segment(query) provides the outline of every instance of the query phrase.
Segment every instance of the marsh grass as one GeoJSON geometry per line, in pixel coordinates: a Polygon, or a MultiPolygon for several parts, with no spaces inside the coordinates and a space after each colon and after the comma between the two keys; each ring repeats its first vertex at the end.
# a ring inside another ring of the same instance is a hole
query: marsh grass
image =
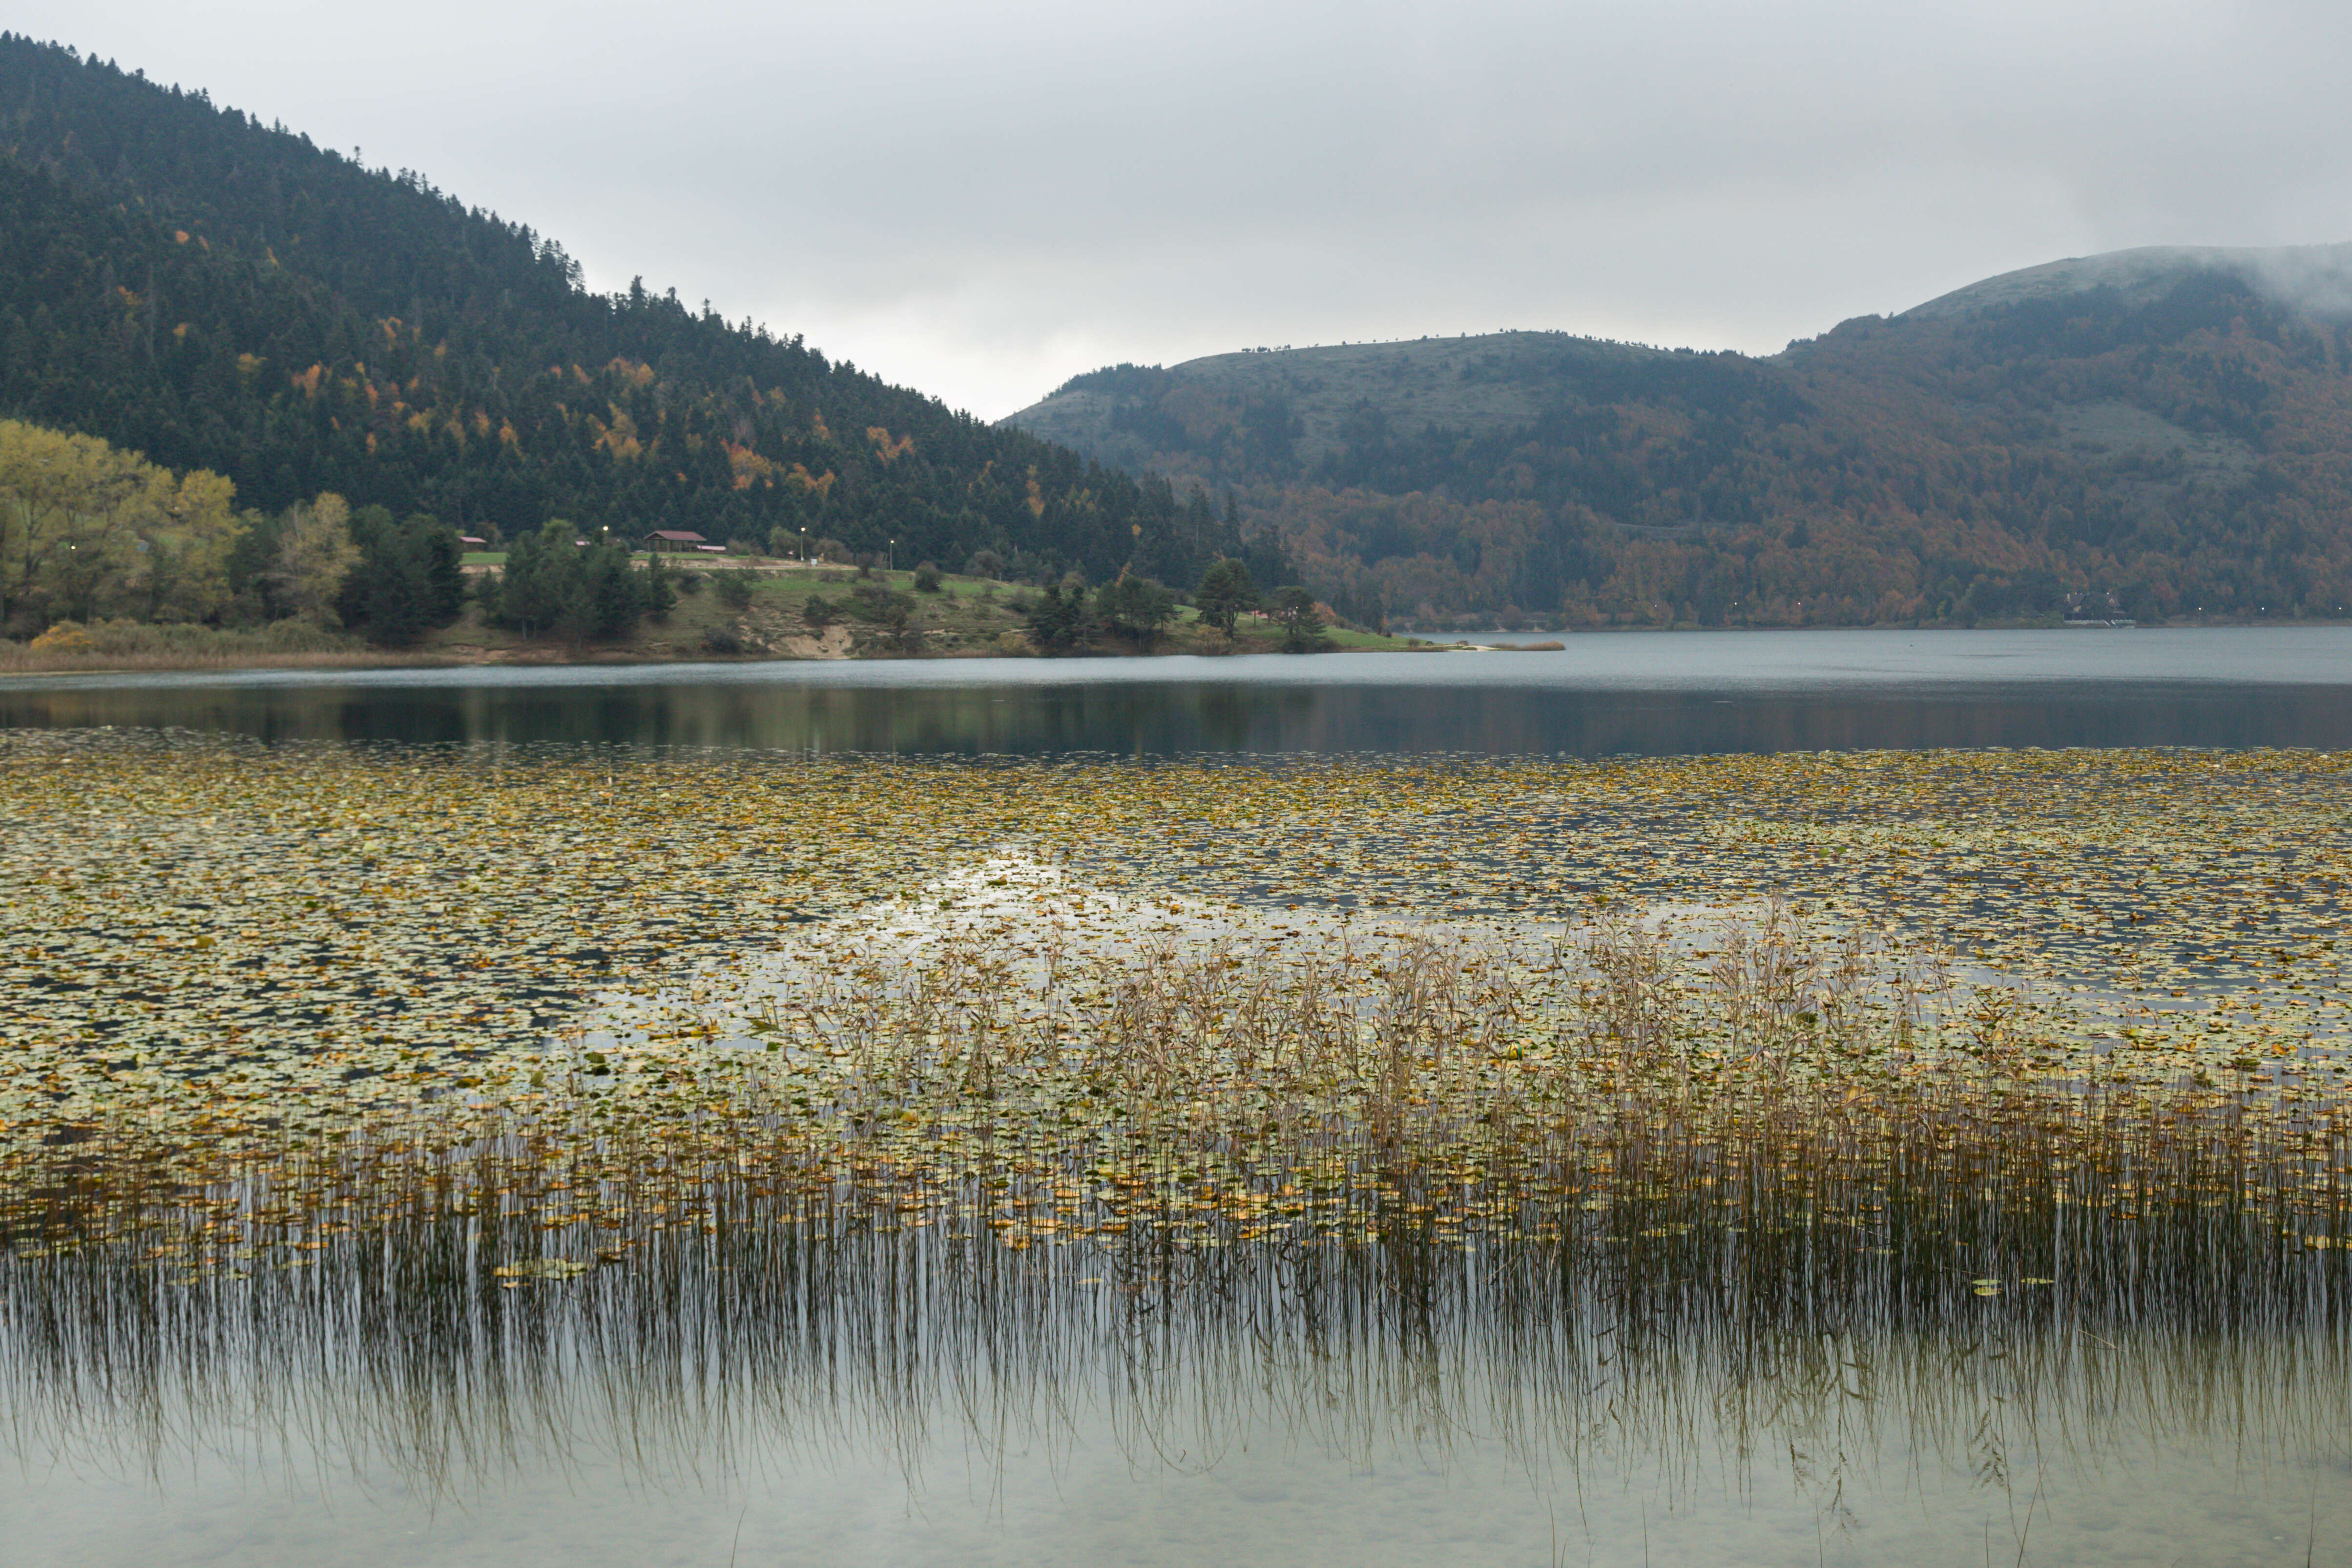
{"type": "MultiPolygon", "coordinates": [[[[0,1231],[17,1251],[148,1241],[155,1258],[196,1272],[420,1215],[527,1221],[614,1262],[655,1230],[712,1226],[791,1198],[807,1225],[934,1224],[1024,1247],[1133,1234],[1180,1246],[1266,1240],[1562,1240],[1618,1215],[1627,1235],[1775,1235],[1791,1226],[1843,1227],[1860,1247],[2020,1229],[2098,1213],[2218,1216],[2268,1226],[2281,1245],[2325,1251],[2344,1241],[2347,1108],[2321,1072],[2157,1079],[2050,1031],[2056,1018],[2002,985],[1955,983],[1949,967],[1844,929],[1818,933],[1769,904],[1755,921],[1727,916],[1677,942],[1639,921],[1489,938],[1443,927],[1289,929],[1275,942],[1210,923],[1140,943],[1079,943],[1053,923],[1019,938],[926,923],[758,974],[719,1001],[697,992],[621,996],[600,1024],[553,1045],[520,1093],[442,1093],[414,1117],[222,1140],[120,1120],[62,1123],[18,1159],[0,1231]]],[[[2032,1260],[1987,1258],[1979,1274],[2015,1273],[2032,1260]]]]}
{"type": "Polygon", "coordinates": [[[1650,1468],[1676,1493],[1783,1451],[1826,1518],[1887,1444],[1942,1456],[1994,1489],[2071,1449],[2102,1455],[2139,1431],[2209,1436],[2247,1458],[2340,1449],[2352,1401],[2350,1123],[2334,1100],[2012,1070],[2032,1050],[2011,1009],[1966,999],[1958,1047],[1841,1074],[1814,1067],[1825,1031],[1925,1039],[1938,1011],[1887,1020],[1916,971],[1864,964],[1845,940],[1809,957],[1792,923],[1770,921],[1696,963],[1625,927],[1590,933],[1555,1018],[1527,1005],[1511,960],[1423,934],[1334,957],[1149,949],[1107,970],[1059,953],[1050,1027],[1023,1029],[1037,977],[969,951],[797,1021],[838,1068],[829,1101],[784,1065],[679,1095],[675,1058],[573,1078],[541,1096],[211,1160],[198,1144],[101,1127],[45,1147],[41,1173],[5,1199],[12,1258],[0,1267],[0,1374],[14,1448],[146,1466],[260,1432],[287,1470],[384,1467],[429,1494],[460,1496],[507,1473],[608,1461],[660,1484],[704,1485],[763,1454],[888,1456],[918,1488],[944,1443],[990,1466],[1107,1427],[1137,1466],[1205,1468],[1272,1433],[1356,1457],[1498,1443],[1518,1461],[1650,1468]],[[1703,1072],[1709,1038],[1744,1047],[1703,1072]]]}
{"type": "MultiPolygon", "coordinates": [[[[2046,1410],[2062,1427],[2101,1410],[2289,1434],[2344,1420],[2352,1124],[2325,1040],[2220,1063],[2086,1032],[2059,997],[1894,925],[1802,914],[1769,898],[1662,914],[1626,903],[1550,922],[1398,918],[1086,890],[1034,849],[778,936],[762,954],[609,988],[563,1037],[437,1077],[403,1065],[415,1097],[337,1121],[294,1113],[229,1077],[209,1099],[80,1095],[44,1124],[13,1128],[0,1221],[0,1370],[21,1447],[117,1433],[161,1446],[262,1417],[447,1479],[582,1442],[680,1456],[736,1427],[824,1445],[850,1428],[910,1458],[941,1422],[997,1437],[1096,1399],[1138,1451],[1210,1452],[1256,1420],[1295,1421],[1344,1446],[1476,1432],[1559,1450],[1673,1432],[1704,1408],[1734,1447],[1899,1417],[2004,1466],[1985,1412],[2046,1410]]],[[[364,868],[386,852],[374,826],[334,822],[364,868]]],[[[599,800],[642,803],[611,766],[599,800]]],[[[112,882],[76,895],[103,924],[112,882]]],[[[31,1086],[65,1079],[26,1047],[31,1086]]]]}
{"type": "Polygon", "coordinates": [[[1103,1414],[1138,1460],[1206,1464],[1270,1424],[1347,1452],[1496,1439],[1535,1458],[1622,1451],[1686,1464],[1692,1441],[1853,1452],[1892,1429],[2000,1473],[2012,1448],[2139,1431],[2237,1434],[2250,1445],[2339,1444],[2348,1401],[2346,1258],[2293,1194],[2344,1146],[2257,1132],[2243,1119],[2148,1116],[2147,1106],[2012,1104],[1956,1124],[1926,1102],[1909,1125],[1760,1104],[1711,1144],[1687,1122],[1550,1134],[1511,1163],[1382,1163],[1370,1142],[1318,1168],[1274,1171],[1094,1147],[1087,1177],[1019,1158],[974,1163],[950,1183],[780,1146],[747,1169],[742,1141],[627,1130],[588,1150],[525,1128],[471,1146],[349,1149],[293,1173],[296,1193],[192,1194],[108,1242],[19,1257],[0,1273],[0,1364],[17,1447],[173,1453],[219,1429],[268,1428],[336,1458],[378,1459],[436,1487],[588,1450],[686,1477],[749,1440],[821,1454],[855,1442],[916,1465],[940,1436],[1005,1446],[1103,1414]],[[226,1229],[237,1231],[253,1256],[205,1266],[226,1229]]]}
{"type": "Polygon", "coordinates": [[[37,673],[131,669],[149,670],[356,667],[404,661],[402,655],[368,647],[360,638],[289,620],[247,629],[113,620],[89,624],[59,623],[29,643],[0,639],[0,673],[37,673]]]}

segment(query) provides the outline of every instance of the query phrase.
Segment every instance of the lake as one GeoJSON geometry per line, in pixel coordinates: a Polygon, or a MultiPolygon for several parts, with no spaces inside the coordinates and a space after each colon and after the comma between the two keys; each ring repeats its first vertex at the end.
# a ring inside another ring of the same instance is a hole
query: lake
{"type": "Polygon", "coordinates": [[[2352,629],[1646,634],[1570,638],[1565,652],[44,677],[0,681],[0,1556],[7,1564],[1670,1563],[2287,1564],[2352,1561],[2352,1228],[2339,1173],[2350,1163],[2339,762],[2254,754],[2352,751],[2352,629]],[[1366,1040],[1438,1041],[1383,1110],[1354,1089],[1304,1117],[1261,1096],[1271,1058],[1228,1081],[1188,1079],[1150,1053],[1302,997],[1361,959],[1366,1040]],[[1084,1005],[1145,1062],[1116,1083],[1078,1074],[1033,1091],[924,1055],[962,1026],[941,1011],[941,974],[986,992],[989,1038],[1041,1027],[1046,1083],[1084,1005]],[[1693,911],[1675,971],[1635,925],[1501,963],[1447,910],[1511,911],[1649,877],[1653,910],[1693,911]],[[424,1078],[435,1005],[470,1034],[454,1083],[478,1087],[484,1058],[517,1056],[521,1110],[465,1123],[467,1100],[426,1094],[421,1129],[373,1144],[333,1097],[424,1078]],[[1549,1109],[1448,1073],[1443,1030],[1546,1029],[1585,1086],[1549,1109]],[[2063,1064],[2026,1037],[2066,988],[2006,992],[1970,963],[2066,954],[2074,993],[2147,993],[2063,1064]],[[1769,1062],[1712,1102],[1722,1053],[1674,1050],[1661,996],[1725,997],[1769,1062]],[[585,988],[615,984],[655,1021],[562,1045],[530,1011],[485,1048],[502,986],[577,1016],[585,988]],[[1917,951],[1835,944],[1857,910],[1960,922],[1979,944],[1922,968],[1917,951]],[[1709,885],[1737,863],[1747,919],[1768,892],[1820,921],[1819,951],[1728,926],[1709,885]],[[742,953],[805,942],[793,1016],[726,994],[742,953]],[[789,1139],[795,1095],[837,1091],[864,1121],[834,1163],[789,1139]],[[2206,1051],[2196,1087],[2169,1099],[2122,1064],[2162,1026],[2206,1051]],[[2109,769],[1981,749],[2213,748],[2109,769]],[[1857,1043],[1927,1030],[1933,1007],[1958,1047],[1949,1069],[1857,1043]],[[79,1076],[19,1066],[5,1047],[37,1015],[79,1076]],[[835,876],[834,902],[796,894],[789,920],[761,928],[762,883],[835,876]],[[776,1040],[824,1037],[807,1077],[759,1090],[776,1040]],[[284,1134],[273,1164],[206,1167],[207,1145],[284,1134]],[[990,781],[1037,859],[970,861],[1000,829],[990,781]],[[1122,1142],[1108,1098],[1176,1120],[1122,1142]],[[1087,851],[1086,832],[1115,820],[1151,855],[1087,851]],[[1967,764],[1786,754],[1969,751],[1967,764]],[[1485,1114],[1400,1131],[1444,1093],[1485,1114]],[[1083,960],[1107,985],[1040,998],[1083,960]],[[344,1029],[327,1066],[284,1043],[344,1029]],[[106,1096],[159,1138],[100,1127],[106,1096]],[[206,988],[237,992],[228,1025],[206,1023],[206,988]]]}
{"type": "Polygon", "coordinates": [[[2343,1328],[2280,1310],[2249,1321],[2169,1291],[2126,1309],[2115,1300],[1814,1303],[1629,1304],[1622,1285],[1504,1249],[1314,1248],[1231,1265],[1199,1250],[1140,1258],[1073,1247],[1004,1263],[974,1247],[839,1241],[819,1257],[776,1258],[747,1240],[678,1258],[654,1287],[614,1269],[543,1298],[394,1302],[354,1258],[145,1310],[123,1287],[80,1280],[59,1296],[138,1321],[139,1355],[117,1361],[41,1334],[47,1379],[12,1378],[18,1470],[0,1479],[12,1563],[871,1564],[1042,1563],[1419,1564],[1698,1563],[1731,1567],[1906,1563],[2295,1564],[2342,1561],[2352,1521],[2343,1328]]]}
{"type": "Polygon", "coordinates": [[[2276,746],[2352,748],[2352,626],[2172,631],[1675,633],[1575,637],[1562,652],[709,665],[706,667],[477,667],[428,671],[65,676],[0,680],[0,726],[186,726],[272,739],[529,742],[934,753],[1400,752],[1606,755],[1950,747],[2276,746]]]}

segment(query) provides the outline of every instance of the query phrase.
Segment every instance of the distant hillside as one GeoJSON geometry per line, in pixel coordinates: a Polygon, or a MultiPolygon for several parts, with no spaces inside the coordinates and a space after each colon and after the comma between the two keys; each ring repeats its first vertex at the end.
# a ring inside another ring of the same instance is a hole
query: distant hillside
{"type": "Polygon", "coordinates": [[[785,339],[638,286],[611,298],[589,293],[557,243],[436,190],[420,175],[367,170],[296,133],[51,45],[0,34],[0,415],[93,434],[176,468],[209,468],[235,480],[239,504],[276,510],[329,489],[403,513],[422,510],[476,531],[530,532],[551,515],[632,533],[662,525],[723,540],[799,533],[956,568],[985,548],[1039,577],[1075,568],[1103,580],[1128,565],[1190,584],[1219,549],[1239,548],[1210,509],[1014,430],[994,428],[785,339]]]}
{"type": "Polygon", "coordinates": [[[2271,251],[2143,250],[2051,264],[1985,281],[1890,319],[1864,317],[1769,358],[1659,350],[1537,332],[1212,356],[1167,369],[1126,365],[1087,374],[1006,421],[1126,468],[1234,489],[1252,521],[1278,527],[1312,585],[1356,617],[1435,625],[1461,616],[1591,624],[1954,624],[2120,613],[2146,618],[2335,616],[2352,603],[2352,247],[2271,251]]]}

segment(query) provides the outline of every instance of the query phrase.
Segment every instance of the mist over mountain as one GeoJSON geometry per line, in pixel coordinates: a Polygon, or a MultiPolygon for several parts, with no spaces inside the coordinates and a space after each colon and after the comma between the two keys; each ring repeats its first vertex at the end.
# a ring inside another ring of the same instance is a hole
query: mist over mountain
{"type": "Polygon", "coordinates": [[[557,241],[439,191],[421,174],[366,168],[300,134],[56,45],[0,34],[0,415],[100,437],[176,468],[208,468],[235,481],[238,505],[276,510],[328,490],[402,513],[423,510],[476,533],[535,531],[551,515],[633,536],[658,527],[698,531],[712,541],[817,538],[955,568],[986,549],[1040,579],[1076,568],[1100,582],[1128,567],[1189,584],[1218,552],[1244,548],[1205,504],[881,381],[803,343],[646,287],[594,295],[557,241]]]}
{"type": "Polygon", "coordinates": [[[1245,352],[1163,368],[1119,365],[1081,375],[1006,422],[1126,468],[1233,490],[1251,521],[1278,528],[1311,584],[1350,616],[1414,624],[1955,624],[2081,616],[2277,618],[2337,616],[2352,600],[2352,246],[2267,250],[2143,249],[2053,263],[1988,279],[1890,318],[1861,317],[1770,357],[1653,348],[1539,332],[1245,352]]]}

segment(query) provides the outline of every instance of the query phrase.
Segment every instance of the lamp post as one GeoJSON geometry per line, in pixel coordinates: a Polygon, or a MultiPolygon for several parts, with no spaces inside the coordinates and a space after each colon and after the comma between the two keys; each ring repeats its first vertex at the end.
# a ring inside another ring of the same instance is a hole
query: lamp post
{"type": "Polygon", "coordinates": [[[805,527],[799,529],[801,547],[800,560],[803,564],[809,564],[807,531],[805,527]]]}

